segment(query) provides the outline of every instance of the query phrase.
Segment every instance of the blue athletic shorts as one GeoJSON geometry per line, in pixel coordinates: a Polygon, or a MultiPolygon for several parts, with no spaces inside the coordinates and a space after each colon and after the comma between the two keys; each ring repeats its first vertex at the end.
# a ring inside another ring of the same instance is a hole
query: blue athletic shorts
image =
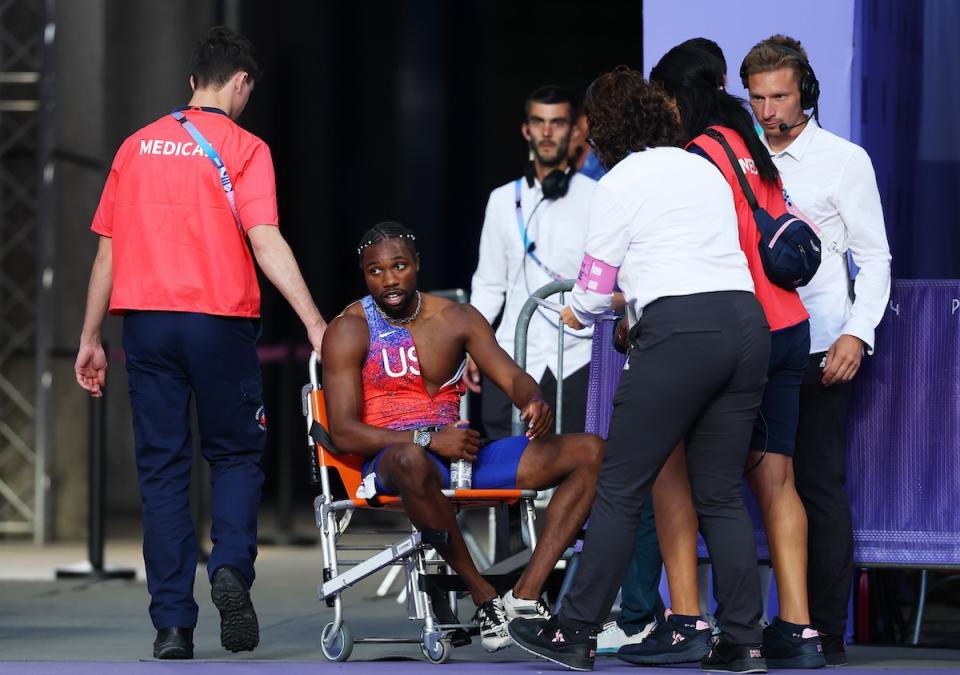
{"type": "Polygon", "coordinates": [[[794,326],[771,333],[771,348],[767,382],[759,412],[752,435],[750,450],[793,456],[795,447],[799,417],[799,404],[800,386],[808,365],[810,343],[809,322],[805,321],[794,326]]]}
{"type": "MultiPolygon", "coordinates": [[[[476,461],[473,465],[472,482],[472,489],[512,489],[516,487],[517,473],[521,457],[529,442],[526,436],[514,436],[491,442],[480,449],[476,461]]],[[[427,455],[432,460],[440,474],[442,488],[446,489],[450,488],[450,478],[449,461],[428,450],[427,455]]],[[[379,461],[386,449],[364,462],[362,472],[364,478],[371,472],[375,472],[379,461]]],[[[377,476],[375,480],[377,495],[395,495],[396,493],[386,488],[377,476]]]]}

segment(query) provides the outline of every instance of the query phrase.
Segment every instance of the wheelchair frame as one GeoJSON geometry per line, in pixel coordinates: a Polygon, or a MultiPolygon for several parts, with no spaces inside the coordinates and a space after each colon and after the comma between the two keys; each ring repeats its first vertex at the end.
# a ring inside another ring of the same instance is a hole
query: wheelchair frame
{"type": "MultiPolygon", "coordinates": [[[[402,511],[402,501],[396,497],[384,496],[374,500],[349,497],[359,486],[363,458],[357,455],[340,455],[335,449],[329,436],[325,405],[317,374],[317,355],[312,353],[309,362],[310,382],[302,388],[303,413],[305,417],[313,478],[323,492],[314,501],[315,522],[321,533],[321,549],[323,561],[323,581],[317,588],[318,598],[334,609],[334,620],[325,625],[321,633],[321,650],[329,661],[344,661],[349,658],[355,643],[419,643],[424,657],[431,663],[445,663],[449,658],[453,647],[469,643],[468,636],[478,634],[477,625],[457,620],[457,591],[462,589],[462,583],[443,559],[428,557],[427,552],[446,537],[446,532],[421,532],[411,525],[411,531],[394,543],[386,546],[347,545],[340,542],[354,511],[359,508],[383,508],[402,511]],[[348,589],[373,574],[392,565],[401,565],[406,573],[408,619],[424,621],[420,639],[371,637],[356,639],[344,618],[342,594],[348,589]],[[331,487],[331,470],[338,473],[347,491],[347,499],[334,500],[331,487]],[[339,552],[375,550],[380,552],[364,560],[341,560],[339,552]]],[[[525,505],[521,513],[532,550],[536,545],[534,498],[538,495],[535,490],[448,490],[442,492],[456,509],[488,507],[519,502],[525,505]]]]}

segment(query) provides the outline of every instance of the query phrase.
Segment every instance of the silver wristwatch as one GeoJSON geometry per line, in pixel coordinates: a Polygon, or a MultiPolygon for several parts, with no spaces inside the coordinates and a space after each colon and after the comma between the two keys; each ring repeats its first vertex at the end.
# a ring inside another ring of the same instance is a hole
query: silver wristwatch
{"type": "Polygon", "coordinates": [[[430,432],[425,429],[415,429],[413,433],[413,442],[423,448],[428,448],[432,439],[430,432]]]}

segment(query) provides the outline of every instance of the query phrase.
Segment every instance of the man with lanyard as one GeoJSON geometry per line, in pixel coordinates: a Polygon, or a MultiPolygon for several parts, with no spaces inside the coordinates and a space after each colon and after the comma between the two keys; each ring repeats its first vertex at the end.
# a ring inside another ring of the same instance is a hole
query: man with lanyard
{"type": "Polygon", "coordinates": [[[873,353],[875,329],[882,317],[890,292],[890,254],[876,179],[870,158],[862,148],[821,128],[817,121],[818,82],[800,41],[778,34],[754,46],[743,61],[740,73],[765,142],[782,177],[789,209],[821,230],[822,262],[810,284],[798,290],[810,317],[811,356],[801,390],[798,434],[794,461],[795,483],[808,517],[808,586],[811,624],[820,631],[827,665],[846,664],[843,635],[845,631],[852,573],[853,536],[849,499],[845,490],[845,430],[851,383],[859,368],[863,352],[873,353]],[[851,298],[848,251],[858,269],[851,298]]]}
{"type": "MultiPolygon", "coordinates": [[[[508,354],[514,354],[514,335],[520,310],[533,291],[552,281],[576,278],[586,237],[589,205],[597,182],[576,171],[576,163],[567,159],[570,139],[577,113],[573,95],[557,86],[549,85],[536,89],[525,101],[525,118],[520,130],[530,149],[530,162],[526,175],[495,189],[489,196],[481,237],[478,265],[471,283],[471,302],[490,323],[504,310],[496,335],[498,343],[508,354]]],[[[561,429],[565,432],[583,432],[591,345],[591,332],[565,330],[561,429]]],[[[526,370],[540,385],[547,400],[553,401],[557,390],[556,370],[559,322],[556,315],[540,307],[529,324],[526,370]]],[[[483,424],[488,437],[495,439],[511,436],[510,402],[497,387],[483,387],[483,424]]],[[[467,386],[474,392],[480,392],[480,374],[472,363],[468,365],[467,386]]]]}
{"type": "Polygon", "coordinates": [[[212,550],[207,568],[212,587],[211,596],[221,615],[221,643],[229,651],[253,650],[259,642],[259,628],[248,590],[254,581],[257,511],[264,476],[260,465],[267,436],[256,342],[259,330],[260,294],[247,238],[260,267],[301,318],[312,346],[319,353],[326,325],[305,284],[291,251],[279,231],[273,166],[268,145],[236,124],[260,75],[248,39],[225,28],[213,28],[198,42],[191,57],[190,82],[193,94],[188,105],[160,118],[126,139],[115,156],[91,229],[101,237],[89,284],[86,311],[75,368],[78,383],[93,396],[102,396],[107,364],[100,337],[105,311],[123,316],[123,340],[128,373],[144,532],[144,552],[152,621],[157,631],[153,654],[157,659],[191,658],[198,608],[192,593],[199,551],[189,503],[192,448],[190,433],[190,398],[195,399],[202,452],[211,467],[212,550]]]}

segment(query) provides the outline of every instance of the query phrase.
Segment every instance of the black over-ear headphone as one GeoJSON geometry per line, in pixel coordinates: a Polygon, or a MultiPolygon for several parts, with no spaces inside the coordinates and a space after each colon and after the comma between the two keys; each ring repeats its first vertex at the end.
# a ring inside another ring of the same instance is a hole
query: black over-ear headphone
{"type": "MultiPolygon", "coordinates": [[[[803,72],[799,86],[801,107],[805,110],[817,108],[820,91],[819,81],[807,59],[798,51],[788,46],[769,42],[764,46],[796,58],[803,72]]],[[[743,86],[748,89],[748,76],[745,62],[741,65],[740,76],[743,86]]]]}
{"type": "MultiPolygon", "coordinates": [[[[542,182],[543,198],[550,200],[560,199],[566,195],[573,177],[577,172],[577,165],[582,149],[578,147],[573,157],[568,160],[568,166],[566,170],[555,169],[546,175],[542,182]]],[[[533,161],[529,161],[525,175],[528,186],[533,188],[535,179],[535,170],[533,161]]]]}

